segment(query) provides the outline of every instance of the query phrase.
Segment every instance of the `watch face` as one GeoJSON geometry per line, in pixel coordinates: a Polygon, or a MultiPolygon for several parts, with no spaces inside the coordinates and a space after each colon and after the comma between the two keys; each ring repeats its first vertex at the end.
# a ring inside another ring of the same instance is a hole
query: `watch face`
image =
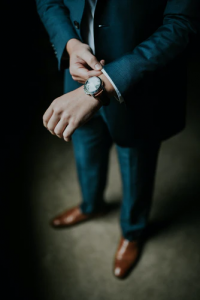
{"type": "Polygon", "coordinates": [[[87,92],[93,94],[98,91],[101,85],[101,79],[98,77],[95,76],[90,78],[86,81],[85,86],[85,88],[87,92]]]}

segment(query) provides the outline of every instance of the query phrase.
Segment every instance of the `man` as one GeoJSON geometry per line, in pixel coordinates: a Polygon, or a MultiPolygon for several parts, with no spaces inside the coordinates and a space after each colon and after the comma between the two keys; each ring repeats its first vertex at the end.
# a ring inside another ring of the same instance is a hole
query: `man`
{"type": "Polygon", "coordinates": [[[103,195],[106,182],[109,151],[112,143],[116,144],[120,164],[123,186],[123,197],[120,220],[122,235],[116,253],[114,263],[114,275],[119,278],[124,278],[135,264],[138,259],[150,209],[157,159],[161,142],[179,132],[185,127],[186,73],[186,65],[185,60],[186,50],[192,36],[196,34],[199,23],[199,0],[140,0],[118,0],[75,0],[36,0],[38,12],[48,32],[58,60],[58,69],[65,69],[64,75],[64,82],[65,94],[54,100],[45,113],[43,117],[44,126],[53,134],[67,141],[72,139],[73,143],[79,180],[82,193],[82,203],[64,212],[53,220],[53,227],[70,226],[89,219],[105,212],[106,208],[103,195]]]}

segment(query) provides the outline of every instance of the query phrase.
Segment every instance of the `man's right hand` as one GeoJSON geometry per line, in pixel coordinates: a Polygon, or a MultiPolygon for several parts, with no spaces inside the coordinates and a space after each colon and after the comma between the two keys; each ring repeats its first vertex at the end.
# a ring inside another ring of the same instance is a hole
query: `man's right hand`
{"type": "Polygon", "coordinates": [[[102,74],[101,70],[105,64],[105,60],[101,60],[100,63],[93,54],[91,49],[88,44],[83,43],[77,39],[74,39],[74,38],[69,40],[66,46],[66,49],[70,57],[70,64],[69,71],[73,79],[78,82],[82,84],[84,84],[86,80],[90,77],[95,76],[99,76],[102,74]]]}

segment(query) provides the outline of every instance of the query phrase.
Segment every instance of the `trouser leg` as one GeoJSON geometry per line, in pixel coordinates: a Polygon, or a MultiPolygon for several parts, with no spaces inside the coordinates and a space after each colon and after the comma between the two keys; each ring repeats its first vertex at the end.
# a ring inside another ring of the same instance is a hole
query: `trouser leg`
{"type": "Polygon", "coordinates": [[[121,174],[123,186],[123,199],[121,208],[120,223],[123,237],[129,240],[133,240],[141,237],[147,224],[147,220],[151,205],[156,167],[158,155],[160,147],[160,142],[154,142],[145,141],[141,142],[138,142],[136,146],[132,148],[125,148],[118,146],[117,147],[118,156],[120,165],[121,174]]]}
{"type": "Polygon", "coordinates": [[[91,120],[84,125],[77,129],[74,133],[72,137],[73,144],[76,163],[79,182],[81,190],[82,196],[82,202],[80,206],[83,213],[91,213],[102,209],[105,204],[103,197],[104,190],[106,185],[108,165],[109,152],[112,142],[111,138],[106,125],[102,118],[100,113],[98,112],[91,120]]]}

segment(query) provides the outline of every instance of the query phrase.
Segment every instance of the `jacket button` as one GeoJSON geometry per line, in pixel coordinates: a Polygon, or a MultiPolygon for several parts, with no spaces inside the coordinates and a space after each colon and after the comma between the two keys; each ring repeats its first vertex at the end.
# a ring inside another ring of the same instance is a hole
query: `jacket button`
{"type": "Polygon", "coordinates": [[[77,29],[79,29],[79,23],[76,21],[74,21],[74,24],[77,29]]]}

